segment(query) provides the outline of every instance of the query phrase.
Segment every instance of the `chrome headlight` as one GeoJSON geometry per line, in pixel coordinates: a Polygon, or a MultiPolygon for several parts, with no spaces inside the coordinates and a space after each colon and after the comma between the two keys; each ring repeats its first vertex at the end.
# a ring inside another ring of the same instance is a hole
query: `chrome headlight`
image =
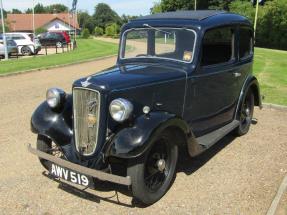
{"type": "Polygon", "coordinates": [[[46,100],[48,104],[51,108],[56,108],[63,104],[65,99],[66,94],[65,93],[63,90],[56,88],[50,88],[52,89],[48,89],[46,95],[46,100]]]}
{"type": "Polygon", "coordinates": [[[128,119],[130,116],[133,110],[133,106],[131,102],[125,99],[120,98],[112,101],[109,108],[110,113],[113,119],[118,122],[122,122],[128,119]]]}

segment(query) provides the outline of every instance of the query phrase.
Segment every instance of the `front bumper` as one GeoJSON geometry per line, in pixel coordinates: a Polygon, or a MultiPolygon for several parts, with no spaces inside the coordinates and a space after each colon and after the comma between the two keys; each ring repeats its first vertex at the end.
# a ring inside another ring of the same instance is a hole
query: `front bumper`
{"type": "Polygon", "coordinates": [[[97,170],[92,169],[64,160],[51,155],[38,150],[31,147],[30,143],[28,146],[28,151],[37,156],[44,159],[52,162],[63,167],[76,171],[76,172],[84,174],[103,181],[107,181],[123,185],[127,185],[127,186],[131,185],[131,180],[129,176],[125,177],[120,176],[107,173],[97,170]]]}

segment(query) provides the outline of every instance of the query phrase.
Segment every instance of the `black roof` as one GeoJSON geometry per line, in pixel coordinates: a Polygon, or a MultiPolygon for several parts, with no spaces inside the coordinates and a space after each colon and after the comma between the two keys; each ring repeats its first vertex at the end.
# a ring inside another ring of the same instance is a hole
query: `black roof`
{"type": "Polygon", "coordinates": [[[151,15],[140,17],[137,19],[135,20],[140,20],[159,19],[190,19],[199,21],[216,15],[226,13],[225,11],[215,10],[198,10],[196,11],[182,11],[168,12],[151,15]]]}

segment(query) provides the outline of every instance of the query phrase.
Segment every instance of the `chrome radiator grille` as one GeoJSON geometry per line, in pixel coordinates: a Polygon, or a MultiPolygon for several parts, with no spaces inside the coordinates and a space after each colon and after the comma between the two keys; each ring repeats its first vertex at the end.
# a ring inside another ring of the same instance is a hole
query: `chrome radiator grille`
{"type": "Polygon", "coordinates": [[[77,150],[84,155],[90,155],[94,153],[96,149],[98,137],[100,110],[100,96],[99,92],[93,90],[81,88],[73,88],[73,102],[74,120],[74,124],[75,142],[77,150]]]}

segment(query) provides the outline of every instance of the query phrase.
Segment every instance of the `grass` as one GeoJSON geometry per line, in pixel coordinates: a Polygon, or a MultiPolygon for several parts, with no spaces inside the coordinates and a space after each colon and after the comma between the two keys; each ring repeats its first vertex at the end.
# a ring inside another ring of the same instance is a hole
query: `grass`
{"type": "MultiPolygon", "coordinates": [[[[30,70],[35,69],[46,68],[54,66],[80,62],[87,60],[95,59],[101,57],[117,54],[118,46],[117,44],[105,42],[97,40],[91,39],[77,39],[78,48],[73,51],[59,54],[54,54],[46,56],[39,56],[27,58],[22,58],[6,61],[0,61],[0,75],[10,73],[30,70]]],[[[60,48],[59,52],[63,51],[60,48]]]]}
{"type": "Polygon", "coordinates": [[[260,84],[261,90],[261,94],[265,96],[264,103],[271,103],[276,104],[283,105],[287,106],[287,51],[272,50],[270,49],[256,48],[255,50],[254,69],[254,73],[258,79],[260,84]]]}

